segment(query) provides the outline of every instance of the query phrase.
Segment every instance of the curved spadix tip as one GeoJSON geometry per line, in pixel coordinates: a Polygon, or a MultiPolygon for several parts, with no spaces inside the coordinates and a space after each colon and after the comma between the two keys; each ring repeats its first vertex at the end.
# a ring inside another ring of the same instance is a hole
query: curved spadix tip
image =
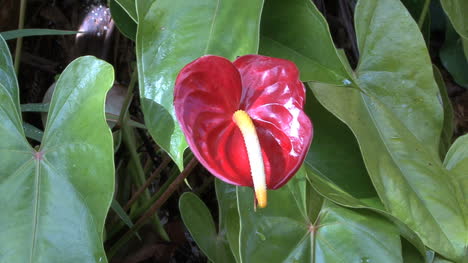
{"type": "Polygon", "coordinates": [[[253,122],[248,113],[242,110],[237,110],[233,115],[233,120],[241,131],[245,144],[248,156],[253,184],[257,201],[260,208],[266,207],[267,203],[267,192],[265,170],[260,143],[256,131],[255,126],[253,122]]]}
{"type": "Polygon", "coordinates": [[[259,189],[255,189],[255,194],[257,201],[259,209],[260,208],[265,208],[267,205],[267,192],[266,188],[263,188],[259,189]]]}

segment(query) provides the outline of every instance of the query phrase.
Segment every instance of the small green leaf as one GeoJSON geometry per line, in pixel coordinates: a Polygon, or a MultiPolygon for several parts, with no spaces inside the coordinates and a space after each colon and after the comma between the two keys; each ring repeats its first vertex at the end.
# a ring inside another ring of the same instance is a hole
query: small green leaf
{"type": "Polygon", "coordinates": [[[138,21],[137,16],[136,5],[135,0],[115,0],[115,2],[119,4],[121,7],[130,17],[135,23],[138,21]]]}
{"type": "MultiPolygon", "coordinates": [[[[125,224],[126,225],[130,228],[132,228],[134,225],[131,219],[127,214],[120,204],[119,204],[117,200],[113,199],[111,205],[112,210],[114,211],[125,224]]],[[[137,231],[135,234],[138,238],[140,241],[141,239],[141,238],[137,231]]]]}
{"type": "Polygon", "coordinates": [[[188,229],[196,243],[209,259],[213,262],[227,263],[231,262],[235,262],[234,258],[229,248],[223,232],[216,233],[216,228],[212,217],[208,208],[198,196],[190,192],[186,192],[179,198],[179,209],[185,225],[188,229]]]}
{"type": "Polygon", "coordinates": [[[15,30],[0,32],[0,34],[5,40],[9,40],[24,37],[38,36],[59,35],[73,35],[79,33],[79,31],[58,30],[52,29],[17,29],[19,30],[15,30]]]}
{"type": "Polygon", "coordinates": [[[23,126],[25,134],[26,137],[32,139],[37,140],[35,141],[41,142],[42,140],[43,135],[43,131],[32,125],[28,123],[24,122],[23,121],[23,126]]]}
{"type": "Polygon", "coordinates": [[[177,73],[188,63],[205,54],[219,55],[232,60],[241,55],[258,53],[259,23],[263,0],[232,0],[222,1],[208,0],[196,1],[174,0],[158,0],[156,1],[137,1],[137,9],[139,18],[136,45],[141,103],[146,125],[153,138],[171,157],[181,170],[183,166],[183,154],[187,144],[175,116],[173,104],[173,89],[177,73]]]}
{"type": "MultiPolygon", "coordinates": [[[[448,152],[444,161],[444,165],[451,173],[454,183],[461,192],[462,199],[460,204],[463,204],[464,213],[468,218],[468,133],[466,135],[459,137],[450,148],[448,152]]],[[[468,244],[468,235],[465,235],[465,244],[468,244]]],[[[467,253],[468,253],[468,249],[465,247],[467,253]]]]}
{"type": "Polygon", "coordinates": [[[440,141],[439,150],[439,154],[442,160],[443,159],[449,148],[452,142],[453,133],[454,127],[454,118],[453,107],[447,92],[446,86],[442,76],[440,72],[436,66],[433,66],[434,76],[435,79],[439,88],[440,94],[440,98],[443,106],[444,114],[444,119],[442,132],[440,141]]]}
{"type": "Polygon", "coordinates": [[[445,40],[444,44],[440,50],[440,57],[441,61],[444,66],[449,72],[453,78],[456,83],[463,87],[468,88],[468,57],[464,52],[464,44],[463,46],[464,39],[457,34],[450,23],[447,22],[446,27],[446,31],[445,40]]]}
{"type": "Polygon", "coordinates": [[[120,5],[118,0],[110,0],[109,2],[109,6],[112,17],[117,27],[123,35],[132,40],[135,41],[136,37],[137,25],[136,20],[134,20],[124,8],[120,5]]]}

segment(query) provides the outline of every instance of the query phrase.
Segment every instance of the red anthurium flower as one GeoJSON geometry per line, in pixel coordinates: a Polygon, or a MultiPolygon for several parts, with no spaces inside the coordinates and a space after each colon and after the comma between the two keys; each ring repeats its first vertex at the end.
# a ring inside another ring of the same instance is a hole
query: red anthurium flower
{"type": "Polygon", "coordinates": [[[266,189],[277,189],[286,183],[300,167],[309,149],[313,132],[312,123],[303,111],[305,88],[300,80],[297,67],[291,61],[257,55],[249,55],[240,57],[233,63],[222,57],[208,55],[200,58],[185,66],[178,75],[175,86],[174,101],[176,115],[192,151],[201,163],[215,176],[226,182],[237,185],[254,187],[259,207],[266,207],[266,189]]]}

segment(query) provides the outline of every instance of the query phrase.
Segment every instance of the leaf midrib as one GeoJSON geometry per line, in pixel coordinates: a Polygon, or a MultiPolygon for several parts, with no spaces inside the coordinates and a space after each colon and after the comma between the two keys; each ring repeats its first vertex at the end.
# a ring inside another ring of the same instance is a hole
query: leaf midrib
{"type": "Polygon", "coordinates": [[[35,168],[35,177],[34,192],[35,190],[33,202],[34,203],[33,210],[33,218],[32,233],[30,257],[30,263],[33,263],[36,248],[37,238],[37,233],[38,225],[39,217],[38,219],[39,214],[40,196],[40,182],[41,176],[40,167],[41,169],[40,163],[41,163],[39,159],[36,159],[35,162],[36,163],[35,168]]]}
{"type": "MultiPolygon", "coordinates": [[[[423,200],[405,175],[406,175],[398,164],[393,155],[392,151],[390,151],[388,146],[375,119],[374,120],[374,116],[370,110],[367,103],[365,103],[364,94],[361,92],[359,92],[359,96],[374,125],[378,133],[380,139],[385,147],[386,151],[390,157],[394,166],[396,166],[400,172],[401,176],[406,182],[417,198],[424,206],[424,210],[429,214],[438,227],[440,231],[444,234],[445,239],[447,240],[454,252],[456,251],[447,234],[436,219],[431,210],[427,208],[427,203],[423,200]]],[[[408,222],[402,221],[406,224],[408,222]]]]}

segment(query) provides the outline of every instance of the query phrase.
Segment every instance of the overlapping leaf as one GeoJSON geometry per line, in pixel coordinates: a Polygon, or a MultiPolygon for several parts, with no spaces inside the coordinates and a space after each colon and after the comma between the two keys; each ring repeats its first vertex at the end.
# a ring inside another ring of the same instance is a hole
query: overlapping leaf
{"type": "MultiPolygon", "coordinates": [[[[340,72],[338,78],[327,83],[338,84],[339,80],[345,80],[341,86],[313,83],[313,90],[319,101],[329,110],[350,127],[358,140],[368,172],[379,195],[387,210],[413,229],[421,236],[425,244],[447,257],[457,259],[463,256],[464,240],[463,234],[466,233],[466,220],[463,216],[463,198],[455,191],[452,183],[446,179],[448,175],[438,156],[439,140],[443,120],[442,107],[437,87],[434,80],[428,53],[416,24],[399,1],[389,0],[360,1],[355,13],[357,35],[361,57],[357,71],[353,75],[340,69],[340,65],[332,65],[333,72],[340,72]]],[[[261,48],[270,54],[294,60],[304,75],[303,80],[324,81],[324,76],[316,77],[309,68],[313,68],[317,64],[307,59],[319,56],[324,53],[324,43],[332,43],[325,24],[315,23],[316,27],[325,27],[322,34],[308,34],[319,30],[309,30],[284,43],[282,49],[261,48]],[[298,43],[305,43],[302,49],[294,48],[298,43]],[[316,42],[310,43],[311,37],[316,42]]],[[[299,16],[291,17],[291,28],[305,23],[295,21],[307,19],[315,22],[318,16],[311,7],[308,14],[315,17],[299,16]]],[[[331,61],[336,61],[340,58],[335,50],[326,54],[337,57],[331,61]]],[[[267,42],[260,42],[266,46],[267,42]]]]}
{"type": "Polygon", "coordinates": [[[468,20],[466,15],[468,12],[468,2],[465,0],[440,0],[443,8],[450,20],[455,29],[459,35],[468,40],[468,20]]]}
{"type": "Polygon", "coordinates": [[[418,33],[416,24],[408,18],[406,11],[398,1],[388,0],[359,2],[356,12],[356,26],[361,57],[356,74],[359,89],[334,87],[323,85],[314,85],[314,93],[325,106],[351,127],[360,144],[366,165],[381,198],[387,209],[394,215],[407,224],[421,236],[426,245],[447,257],[454,259],[462,257],[466,225],[461,206],[461,197],[457,195],[451,182],[445,179],[448,175],[437,155],[442,117],[441,104],[438,100],[438,91],[432,76],[431,64],[422,38],[418,33]],[[398,30],[394,23],[398,20],[398,30]]]}
{"type": "Polygon", "coordinates": [[[213,262],[235,262],[232,254],[229,248],[228,243],[225,238],[225,232],[216,233],[216,228],[212,217],[208,208],[194,193],[184,193],[179,200],[179,209],[184,222],[197,244],[209,259],[213,262]]]}
{"type": "MultiPolygon", "coordinates": [[[[269,207],[253,211],[252,196],[253,192],[250,188],[240,187],[230,187],[236,190],[236,197],[240,217],[238,262],[398,262],[402,262],[399,236],[396,228],[384,219],[370,212],[359,212],[338,206],[321,198],[310,186],[306,178],[305,170],[301,169],[295,177],[281,189],[269,192],[269,207]]],[[[221,195],[222,205],[236,201],[221,195]]]]}
{"type": "Polygon", "coordinates": [[[258,43],[260,13],[263,5],[263,0],[244,0],[240,1],[228,0],[213,0],[193,1],[171,0],[160,0],[156,1],[137,1],[138,25],[136,47],[140,87],[140,95],[146,124],[153,138],[172,158],[181,169],[183,165],[182,158],[187,144],[175,118],[173,106],[173,88],[175,79],[182,66],[205,54],[219,55],[232,60],[237,56],[257,53],[258,43]]]}
{"type": "Polygon", "coordinates": [[[104,111],[104,98],[113,81],[113,69],[109,64],[91,57],[78,58],[62,74],[57,84],[57,88],[52,100],[49,118],[41,147],[37,150],[32,148],[24,137],[19,108],[18,89],[6,43],[0,38],[1,69],[0,80],[0,163],[2,169],[0,173],[0,226],[0,262],[105,262],[106,258],[102,242],[104,220],[110,205],[113,189],[113,162],[112,137],[105,120],[104,111]]]}

